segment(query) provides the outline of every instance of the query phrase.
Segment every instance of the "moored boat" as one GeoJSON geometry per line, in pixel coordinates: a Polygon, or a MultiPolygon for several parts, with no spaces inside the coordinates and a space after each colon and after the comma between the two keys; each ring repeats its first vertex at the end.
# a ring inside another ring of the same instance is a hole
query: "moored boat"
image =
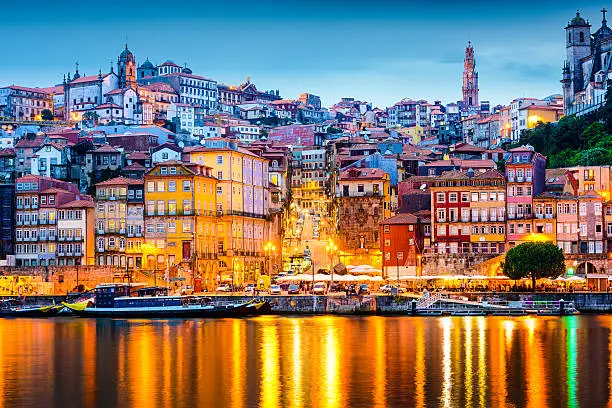
{"type": "Polygon", "coordinates": [[[36,306],[17,306],[9,300],[5,300],[0,303],[0,317],[19,317],[42,318],[55,316],[65,307],[62,305],[36,306]]]}
{"type": "Polygon", "coordinates": [[[151,318],[192,317],[196,318],[203,317],[240,317],[256,315],[262,313],[267,302],[254,299],[244,302],[218,302],[209,297],[187,295],[189,296],[175,296],[158,293],[163,292],[162,288],[146,288],[150,290],[139,290],[139,296],[131,296],[131,286],[126,284],[108,284],[98,286],[95,290],[95,300],[86,304],[63,304],[78,316],[87,317],[151,318]]]}

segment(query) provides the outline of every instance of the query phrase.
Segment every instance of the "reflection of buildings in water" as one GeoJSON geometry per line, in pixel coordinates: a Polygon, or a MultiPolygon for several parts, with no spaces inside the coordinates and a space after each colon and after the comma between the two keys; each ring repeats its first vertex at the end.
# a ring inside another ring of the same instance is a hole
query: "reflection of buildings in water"
{"type": "Polygon", "coordinates": [[[287,344],[291,345],[291,363],[288,368],[288,377],[292,379],[287,386],[290,389],[288,393],[291,397],[292,407],[301,408],[305,406],[304,402],[303,377],[303,353],[304,355],[301,321],[297,319],[291,320],[291,339],[287,339],[287,344]]]}
{"type": "Polygon", "coordinates": [[[386,406],[387,363],[387,349],[386,345],[387,339],[387,327],[385,323],[384,317],[374,317],[373,323],[374,341],[374,358],[375,362],[374,373],[374,404],[377,406],[386,406]]]}
{"type": "Polygon", "coordinates": [[[261,358],[260,399],[260,406],[264,408],[276,408],[280,406],[280,394],[279,343],[277,322],[271,320],[266,324],[261,326],[261,358]]]}
{"type": "Polygon", "coordinates": [[[452,323],[451,317],[444,317],[440,319],[441,326],[442,326],[443,370],[442,399],[443,405],[445,407],[451,407],[452,381],[451,372],[451,332],[453,324],[452,323]]]}
{"type": "Polygon", "coordinates": [[[425,408],[425,397],[426,375],[427,375],[426,368],[425,339],[424,320],[422,319],[415,319],[415,347],[414,347],[416,355],[415,360],[416,361],[415,368],[415,408],[425,408]]]}
{"type": "Polygon", "coordinates": [[[339,329],[333,318],[325,318],[324,335],[322,339],[322,346],[323,350],[322,361],[323,372],[320,384],[322,388],[322,406],[332,408],[341,406],[342,388],[340,382],[339,361],[340,363],[340,347],[342,343],[338,335],[339,329]]]}
{"type": "Polygon", "coordinates": [[[527,346],[523,348],[525,354],[524,357],[525,362],[524,367],[525,371],[524,376],[526,380],[526,396],[529,406],[538,407],[542,407],[547,405],[547,388],[546,373],[544,367],[543,354],[546,349],[539,336],[535,337],[536,328],[537,324],[536,319],[531,317],[524,320],[523,323],[527,330],[526,334],[527,340],[526,342],[527,346]]]}
{"type": "Polygon", "coordinates": [[[487,376],[487,370],[486,353],[487,349],[486,340],[486,317],[482,316],[477,318],[478,326],[478,343],[479,347],[478,360],[478,376],[479,398],[479,407],[486,407],[486,402],[487,386],[486,382],[487,376]]]}
{"type": "Polygon", "coordinates": [[[241,408],[245,406],[245,391],[246,387],[244,382],[246,370],[246,354],[245,350],[246,344],[246,335],[245,328],[246,322],[241,319],[235,319],[231,321],[232,339],[231,345],[232,365],[232,377],[230,389],[230,406],[233,408],[241,408]]]}
{"type": "Polygon", "coordinates": [[[464,344],[465,346],[465,368],[464,372],[465,376],[464,384],[465,386],[466,406],[472,406],[473,402],[472,398],[473,396],[473,386],[472,379],[473,381],[472,359],[472,317],[466,317],[463,322],[464,322],[465,340],[464,344]]]}

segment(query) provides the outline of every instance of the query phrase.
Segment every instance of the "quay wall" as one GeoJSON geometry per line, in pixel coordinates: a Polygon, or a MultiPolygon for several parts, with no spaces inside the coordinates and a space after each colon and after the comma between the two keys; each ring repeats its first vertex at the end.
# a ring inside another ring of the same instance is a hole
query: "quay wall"
{"type": "MultiPolygon", "coordinates": [[[[412,300],[418,297],[411,295],[398,297],[386,295],[360,296],[301,296],[259,296],[270,302],[273,314],[305,315],[318,314],[335,314],[356,315],[361,314],[398,315],[410,313],[412,306],[412,300]]],[[[573,302],[576,309],[582,313],[612,313],[612,293],[596,292],[592,293],[477,293],[454,293],[474,301],[485,300],[493,296],[500,300],[515,301],[520,300],[543,301],[557,301],[562,299],[568,302],[573,302]]],[[[39,305],[58,304],[66,299],[66,295],[60,296],[26,296],[25,303],[29,305],[39,305]]],[[[222,301],[246,301],[252,298],[251,296],[211,295],[222,301]]],[[[0,299],[14,298],[14,296],[0,296],[0,299]]]]}

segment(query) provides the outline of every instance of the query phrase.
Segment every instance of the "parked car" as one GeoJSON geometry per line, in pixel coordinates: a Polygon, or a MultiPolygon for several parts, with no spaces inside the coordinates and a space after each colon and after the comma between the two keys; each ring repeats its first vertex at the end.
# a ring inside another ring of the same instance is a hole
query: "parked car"
{"type": "Polygon", "coordinates": [[[294,284],[290,284],[288,290],[288,294],[299,294],[299,289],[298,285],[294,284]]]}
{"type": "Polygon", "coordinates": [[[370,292],[370,290],[367,284],[360,284],[357,289],[357,294],[360,295],[369,294],[370,292]]]}
{"type": "Polygon", "coordinates": [[[346,290],[344,286],[343,285],[338,283],[334,283],[334,284],[330,286],[329,292],[343,292],[346,290]]]}
{"type": "Polygon", "coordinates": [[[272,295],[281,295],[281,289],[279,285],[271,285],[269,289],[269,294],[272,295]]]}
{"type": "Polygon", "coordinates": [[[250,294],[254,294],[256,289],[255,284],[249,284],[245,287],[244,291],[245,293],[250,294]]]}
{"type": "Polygon", "coordinates": [[[318,294],[320,295],[325,294],[326,290],[326,284],[322,282],[318,282],[314,284],[312,291],[313,294],[318,294]]]}
{"type": "Polygon", "coordinates": [[[399,293],[405,293],[407,292],[405,288],[401,287],[402,286],[397,287],[397,285],[395,285],[387,284],[380,287],[380,292],[385,293],[391,293],[393,289],[398,289],[399,293]]]}
{"type": "Polygon", "coordinates": [[[217,287],[216,290],[218,292],[232,292],[232,286],[228,284],[224,284],[217,287]]]}
{"type": "Polygon", "coordinates": [[[192,286],[188,285],[189,286],[183,286],[181,289],[181,295],[191,295],[194,293],[194,289],[192,286]]]}

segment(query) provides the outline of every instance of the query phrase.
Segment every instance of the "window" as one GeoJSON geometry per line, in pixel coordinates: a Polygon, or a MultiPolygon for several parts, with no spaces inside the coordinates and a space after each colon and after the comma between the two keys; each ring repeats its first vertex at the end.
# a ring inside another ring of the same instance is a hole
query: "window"
{"type": "Polygon", "coordinates": [[[390,227],[389,225],[385,225],[383,226],[384,232],[385,233],[390,233],[390,227]]]}
{"type": "Polygon", "coordinates": [[[156,231],[159,233],[163,233],[165,229],[165,227],[164,223],[158,223],[157,226],[156,231]]]}
{"type": "Polygon", "coordinates": [[[457,203],[458,199],[457,193],[449,193],[449,203],[457,203]]]}
{"type": "Polygon", "coordinates": [[[169,200],[168,203],[168,214],[171,215],[176,215],[176,201],[174,200],[169,200]]]}
{"type": "Polygon", "coordinates": [[[437,193],[436,197],[436,201],[439,203],[445,203],[445,193],[437,193]]]}
{"type": "Polygon", "coordinates": [[[223,190],[222,186],[217,186],[216,191],[217,194],[223,194],[223,190]]]}
{"type": "Polygon", "coordinates": [[[148,202],[147,200],[147,215],[154,215],[154,210],[155,212],[154,206],[155,208],[155,203],[153,200],[149,200],[148,202]]]}
{"type": "Polygon", "coordinates": [[[150,181],[148,182],[147,183],[147,192],[154,192],[155,190],[155,183],[151,181],[150,181]]]}
{"type": "Polygon", "coordinates": [[[192,201],[190,200],[183,200],[183,213],[186,215],[190,215],[192,212],[192,201]]]}
{"type": "Polygon", "coordinates": [[[175,192],[176,190],[176,181],[168,181],[168,191],[171,192],[175,192]]]}
{"type": "Polygon", "coordinates": [[[365,188],[363,184],[358,184],[357,188],[357,192],[362,193],[365,191],[365,188]]]}
{"type": "Polygon", "coordinates": [[[189,180],[184,180],[182,184],[183,190],[183,192],[190,192],[191,190],[191,184],[189,180]]]}
{"type": "Polygon", "coordinates": [[[157,201],[157,214],[160,215],[164,215],[165,212],[164,201],[160,200],[161,201],[157,201]]]}
{"type": "Polygon", "coordinates": [[[146,232],[149,233],[154,233],[155,229],[154,231],[154,224],[147,224],[146,227],[146,232]]]}
{"type": "Polygon", "coordinates": [[[487,193],[485,192],[481,192],[480,195],[480,201],[487,201],[487,193]]]}
{"type": "Polygon", "coordinates": [[[437,235],[440,236],[444,236],[446,235],[445,226],[438,226],[437,229],[437,235]]]}
{"type": "Polygon", "coordinates": [[[160,192],[164,192],[165,190],[165,183],[162,181],[158,181],[157,184],[157,191],[160,192]]]}
{"type": "Polygon", "coordinates": [[[182,225],[182,229],[183,233],[187,233],[191,232],[191,222],[189,221],[183,221],[182,225]]]}
{"type": "Polygon", "coordinates": [[[580,215],[582,216],[586,216],[586,205],[585,203],[581,203],[579,209],[580,207],[580,215]]]}
{"type": "Polygon", "coordinates": [[[602,204],[600,203],[595,203],[594,205],[594,209],[595,215],[602,215],[602,204]]]}
{"type": "Polygon", "coordinates": [[[223,157],[222,155],[218,155],[217,158],[217,164],[223,164],[223,157]]]}
{"type": "Polygon", "coordinates": [[[391,240],[389,239],[385,239],[385,246],[390,246],[391,244],[391,240]]]}
{"type": "Polygon", "coordinates": [[[461,202],[469,202],[469,193],[461,193],[461,202]]]}
{"type": "Polygon", "coordinates": [[[437,212],[437,218],[438,222],[445,222],[446,220],[446,210],[444,209],[438,209],[437,212]]]}

